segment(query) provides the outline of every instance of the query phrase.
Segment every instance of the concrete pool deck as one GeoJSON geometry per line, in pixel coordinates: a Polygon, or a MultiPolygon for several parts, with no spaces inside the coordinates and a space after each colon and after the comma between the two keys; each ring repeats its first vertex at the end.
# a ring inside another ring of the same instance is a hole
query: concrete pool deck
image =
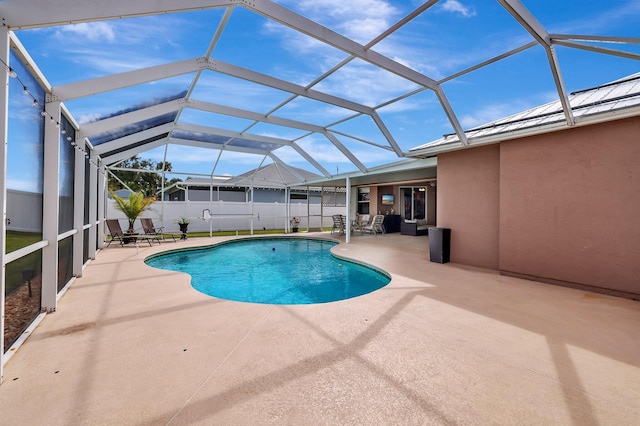
{"type": "Polygon", "coordinates": [[[639,425],[640,421],[640,302],[502,276],[492,271],[428,262],[428,238],[390,234],[383,236],[354,236],[351,244],[334,246],[335,253],[380,266],[392,275],[392,282],[383,289],[354,299],[318,305],[278,306],[249,304],[216,299],[193,291],[186,275],[150,268],[141,261],[150,254],[167,249],[208,244],[225,238],[201,238],[151,247],[112,247],[103,249],[60,299],[56,313],[47,315],[5,366],[4,382],[0,387],[0,424],[5,425],[240,425],[435,424],[639,425]]]}

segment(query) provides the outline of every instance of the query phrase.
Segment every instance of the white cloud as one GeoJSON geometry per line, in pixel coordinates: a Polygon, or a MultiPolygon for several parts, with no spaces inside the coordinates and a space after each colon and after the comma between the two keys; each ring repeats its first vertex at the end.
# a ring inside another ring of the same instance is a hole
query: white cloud
{"type": "Polygon", "coordinates": [[[392,2],[381,0],[303,0],[288,2],[292,8],[297,9],[304,15],[362,43],[366,43],[388,28],[399,15],[399,11],[394,7],[392,2]]]}
{"type": "MultiPolygon", "coordinates": [[[[185,145],[170,144],[166,161],[172,162],[173,170],[177,172],[183,172],[181,165],[188,169],[188,165],[196,163],[201,164],[205,163],[213,167],[217,159],[220,152],[218,149],[210,148],[212,149],[184,146],[185,145]]],[[[260,161],[261,155],[224,150],[220,158],[221,163],[230,162],[234,164],[253,164],[260,161]]],[[[218,170],[217,174],[221,174],[218,170]]]]}
{"type": "MultiPolygon", "coordinates": [[[[427,100],[423,97],[409,97],[394,103],[390,104],[378,109],[378,114],[393,114],[423,110],[431,103],[431,107],[437,103],[435,96],[432,100],[427,100]]],[[[394,120],[398,120],[397,116],[394,120]]]]}
{"type": "Polygon", "coordinates": [[[532,108],[551,101],[557,100],[558,96],[556,92],[542,92],[529,97],[515,99],[505,102],[497,102],[485,105],[471,114],[462,115],[460,119],[463,129],[470,129],[490,122],[496,120],[504,118],[516,113],[532,108]]]}
{"type": "MultiPolygon", "coordinates": [[[[301,1],[285,1],[289,7],[298,10],[304,15],[362,44],[366,44],[386,30],[406,12],[402,10],[392,2],[380,0],[357,0],[346,2],[342,0],[303,0],[301,1]]],[[[453,58],[438,45],[434,45],[430,48],[422,43],[417,49],[414,40],[403,39],[401,35],[396,35],[375,46],[373,49],[408,67],[437,79],[443,77],[452,69],[458,69],[461,63],[469,63],[463,58],[453,58]]],[[[342,53],[309,37],[291,31],[292,34],[282,34],[283,42],[289,50],[310,53],[318,56],[322,55],[327,70],[344,57],[342,53]]],[[[477,13],[457,0],[446,0],[440,5],[440,10],[468,17],[473,16],[477,13]]]]}
{"type": "MultiPolygon", "coordinates": [[[[363,44],[367,43],[387,29],[400,18],[402,12],[390,2],[379,0],[358,0],[347,2],[340,0],[305,0],[296,2],[288,1],[284,2],[302,14],[363,44]]],[[[411,86],[407,81],[380,70],[372,71],[352,63],[338,72],[342,75],[339,82],[334,78],[329,78],[316,88],[370,105],[375,105],[396,95],[411,86]],[[351,67],[357,67],[356,71],[344,71],[351,67]]],[[[373,49],[401,64],[435,78],[443,77],[446,73],[439,70],[444,67],[456,69],[460,67],[448,65],[452,60],[445,52],[437,51],[438,45],[427,51],[422,43],[418,49],[414,45],[416,40],[406,39],[401,36],[396,36],[376,45],[373,49]]],[[[312,38],[269,21],[263,28],[270,33],[281,36],[283,47],[293,52],[304,52],[306,60],[318,62],[324,70],[330,69],[346,57],[345,53],[312,38]]]]}
{"type": "Polygon", "coordinates": [[[361,43],[366,44],[387,29],[391,24],[386,17],[374,16],[375,17],[368,16],[358,19],[352,19],[342,25],[341,26],[344,34],[361,43]]]}
{"type": "Polygon", "coordinates": [[[394,74],[360,61],[353,61],[317,85],[315,89],[370,106],[375,106],[417,88],[417,85],[394,74]]]}
{"type": "Polygon", "coordinates": [[[514,106],[510,103],[497,103],[486,105],[470,114],[467,114],[460,117],[460,123],[464,129],[468,129],[508,116],[514,112],[514,106]]]}
{"type": "Polygon", "coordinates": [[[62,56],[75,63],[78,67],[73,71],[84,72],[82,76],[76,73],[76,79],[92,78],[100,75],[118,73],[160,64],[167,61],[157,51],[180,49],[174,41],[187,31],[184,19],[166,16],[158,17],[151,16],[141,18],[65,25],[49,29],[38,29],[47,37],[53,37],[61,41],[52,48],[42,51],[44,57],[57,55],[62,56]]]}
{"type": "MultiPolygon", "coordinates": [[[[116,50],[87,48],[70,48],[67,51],[74,62],[89,69],[97,71],[99,75],[125,72],[137,69],[158,65],[161,61],[156,57],[146,56],[144,53],[136,54],[136,61],[131,61],[130,56],[123,55],[116,50]]],[[[87,76],[90,78],[95,76],[87,76]]]]}
{"type": "MultiPolygon", "coordinates": [[[[301,140],[297,141],[297,145],[310,155],[313,158],[326,168],[328,163],[332,165],[349,163],[348,159],[326,139],[316,135],[312,135],[301,140]]],[[[299,165],[303,164],[308,164],[307,161],[291,148],[284,147],[279,149],[276,153],[280,159],[288,163],[299,165]]]]}
{"type": "Polygon", "coordinates": [[[78,123],[82,126],[84,124],[91,123],[100,119],[102,116],[101,114],[92,112],[92,113],[85,114],[81,114],[78,119],[78,123]]]}
{"type": "Polygon", "coordinates": [[[89,23],[82,23],[64,26],[59,28],[56,33],[57,37],[62,38],[66,40],[70,37],[75,37],[87,39],[91,41],[106,41],[111,42],[115,41],[115,34],[112,24],[105,22],[93,22],[89,23]]]}
{"type": "MultiPolygon", "coordinates": [[[[274,35],[280,38],[281,45],[284,49],[297,55],[304,54],[305,61],[316,64],[323,70],[327,70],[346,57],[347,54],[337,49],[311,37],[274,22],[268,20],[263,27],[263,31],[269,35],[274,35]]],[[[292,78],[299,82],[306,76],[296,76],[297,71],[292,70],[291,73],[292,78]]],[[[314,74],[312,78],[317,77],[314,74]]],[[[308,77],[306,81],[310,81],[308,77]]]]}
{"type": "MultiPolygon", "coordinates": [[[[297,142],[298,145],[331,173],[335,173],[335,168],[338,167],[342,170],[352,169],[356,168],[351,161],[329,141],[322,137],[316,135],[312,135],[297,142]]],[[[365,164],[371,164],[383,161],[388,160],[389,156],[389,152],[381,149],[375,149],[370,146],[363,143],[360,147],[353,147],[349,148],[353,155],[365,164]]],[[[291,148],[284,147],[277,150],[276,154],[279,158],[288,163],[304,167],[308,165],[307,161],[291,148]]]]}
{"type": "Polygon", "coordinates": [[[468,7],[463,5],[462,3],[457,0],[445,0],[445,2],[441,4],[441,9],[445,11],[459,14],[465,17],[470,17],[475,16],[476,12],[468,7]]]}

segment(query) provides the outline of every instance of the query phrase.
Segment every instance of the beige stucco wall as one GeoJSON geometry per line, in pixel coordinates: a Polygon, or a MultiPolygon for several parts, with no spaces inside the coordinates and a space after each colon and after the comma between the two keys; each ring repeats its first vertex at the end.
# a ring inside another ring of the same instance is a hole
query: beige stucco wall
{"type": "Polygon", "coordinates": [[[498,269],[499,189],[500,149],[498,144],[489,146],[438,155],[437,208],[437,227],[451,228],[451,261],[484,268],[498,269]]]}
{"type": "Polygon", "coordinates": [[[501,144],[500,237],[500,269],[556,280],[640,294],[640,117],[537,136],[501,144]]]}
{"type": "Polygon", "coordinates": [[[622,295],[640,295],[640,117],[578,128],[439,155],[438,160],[438,226],[452,228],[451,261],[465,264],[496,269],[545,281],[611,290],[622,295]]]}

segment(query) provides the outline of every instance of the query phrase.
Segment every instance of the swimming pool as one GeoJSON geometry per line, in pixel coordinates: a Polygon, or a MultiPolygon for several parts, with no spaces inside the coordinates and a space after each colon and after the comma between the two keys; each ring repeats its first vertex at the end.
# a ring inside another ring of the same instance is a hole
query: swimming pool
{"type": "Polygon", "coordinates": [[[360,296],[383,287],[389,283],[390,278],[387,274],[373,268],[334,257],[329,250],[337,242],[318,239],[296,238],[254,238],[234,240],[202,248],[177,250],[152,256],[144,261],[152,267],[188,273],[191,277],[191,284],[197,290],[207,295],[230,300],[268,304],[309,304],[330,302],[360,296]]]}

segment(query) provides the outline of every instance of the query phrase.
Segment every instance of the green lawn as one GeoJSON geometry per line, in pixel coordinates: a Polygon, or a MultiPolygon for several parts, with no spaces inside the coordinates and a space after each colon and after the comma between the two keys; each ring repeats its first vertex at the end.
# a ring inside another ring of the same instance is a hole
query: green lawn
{"type": "Polygon", "coordinates": [[[7,231],[6,236],[6,253],[9,253],[21,248],[25,247],[42,240],[42,233],[33,233],[13,231],[7,231]]]}
{"type": "MultiPolygon", "coordinates": [[[[41,251],[37,251],[14,261],[6,265],[5,276],[6,285],[5,294],[9,293],[24,283],[22,275],[22,271],[32,269],[32,270],[41,271],[41,251]]],[[[7,231],[6,236],[6,252],[9,253],[42,240],[42,234],[38,233],[32,233],[12,231],[7,231]]]]}

